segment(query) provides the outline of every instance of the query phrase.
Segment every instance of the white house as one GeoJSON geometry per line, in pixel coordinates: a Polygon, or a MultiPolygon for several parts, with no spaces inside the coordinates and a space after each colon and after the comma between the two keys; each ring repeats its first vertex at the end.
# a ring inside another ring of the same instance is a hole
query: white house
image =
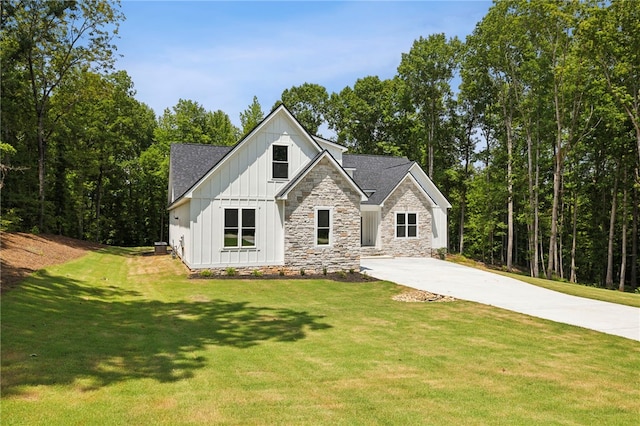
{"type": "Polygon", "coordinates": [[[452,207],[418,164],[402,157],[345,154],[346,148],[327,140],[310,135],[282,104],[275,109],[251,132],[232,148],[197,144],[172,144],[171,151],[169,181],[169,243],[186,265],[192,269],[239,268],[317,273],[324,271],[359,270],[360,255],[377,255],[430,256],[436,249],[447,246],[447,209],[452,207]]]}

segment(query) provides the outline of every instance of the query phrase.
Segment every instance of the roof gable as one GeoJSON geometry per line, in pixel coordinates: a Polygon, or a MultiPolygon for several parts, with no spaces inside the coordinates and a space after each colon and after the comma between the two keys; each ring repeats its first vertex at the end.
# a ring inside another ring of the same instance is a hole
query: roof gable
{"type": "Polygon", "coordinates": [[[277,199],[283,200],[287,199],[288,194],[323,158],[327,158],[330,162],[361,196],[361,201],[363,202],[367,200],[367,196],[364,192],[349,174],[344,170],[327,150],[325,150],[320,153],[284,187],[281,190],[276,196],[277,199]]]}
{"type": "MultiPolygon", "coordinates": [[[[258,134],[266,130],[274,122],[276,117],[283,117],[295,131],[308,145],[313,152],[321,153],[323,149],[318,141],[300,124],[286,107],[282,104],[273,110],[250,132],[246,135],[235,145],[231,147],[216,147],[209,145],[200,145],[204,147],[218,148],[209,152],[205,152],[204,148],[200,153],[198,148],[194,148],[192,152],[185,152],[189,149],[175,151],[175,157],[181,156],[185,157],[176,161],[171,160],[175,168],[170,168],[169,189],[170,205],[178,205],[184,198],[189,198],[197,188],[221,167],[237,152],[258,134]],[[196,167],[192,167],[191,161],[195,161],[196,167]],[[215,158],[208,158],[211,154],[215,158]],[[201,156],[206,158],[196,158],[201,156]]],[[[182,144],[193,148],[199,144],[182,144]]]]}

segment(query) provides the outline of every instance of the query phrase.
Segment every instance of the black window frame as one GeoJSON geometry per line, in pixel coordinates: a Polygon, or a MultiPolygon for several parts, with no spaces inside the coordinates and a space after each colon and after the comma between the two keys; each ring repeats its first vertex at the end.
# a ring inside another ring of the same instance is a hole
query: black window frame
{"type": "Polygon", "coordinates": [[[396,225],[395,238],[400,239],[413,239],[418,238],[418,212],[396,212],[396,225]]]}
{"type": "Polygon", "coordinates": [[[280,179],[284,180],[289,179],[289,166],[288,168],[289,163],[288,159],[289,145],[283,145],[273,144],[272,147],[272,179],[280,179]]]}
{"type": "Polygon", "coordinates": [[[224,208],[223,246],[225,249],[242,248],[256,248],[256,208],[224,208]],[[232,215],[235,211],[235,217],[232,215]],[[234,238],[235,242],[231,243],[234,238]]]}

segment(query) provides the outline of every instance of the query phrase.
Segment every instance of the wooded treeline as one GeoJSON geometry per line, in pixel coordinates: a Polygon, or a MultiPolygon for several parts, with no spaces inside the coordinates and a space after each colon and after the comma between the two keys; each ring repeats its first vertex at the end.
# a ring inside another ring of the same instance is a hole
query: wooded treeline
{"type": "MultiPolygon", "coordinates": [[[[337,93],[329,93],[319,84],[307,83],[284,90],[276,105],[283,101],[312,134],[328,127],[332,137],[355,153],[403,155],[420,163],[454,206],[449,214],[449,250],[489,263],[528,270],[530,274],[629,290],[637,287],[640,139],[640,2],[629,0],[601,1],[509,1],[497,1],[466,41],[435,34],[417,39],[408,53],[402,53],[396,76],[389,80],[367,75],[337,93]]],[[[194,100],[181,100],[157,118],[149,107],[136,100],[134,86],[126,72],[114,69],[114,40],[122,16],[117,2],[102,0],[74,2],[2,1],[0,54],[2,75],[1,148],[2,225],[3,229],[51,232],[118,245],[141,245],[165,239],[169,144],[174,143],[234,144],[265,116],[256,97],[240,117],[242,129],[236,128],[224,111],[208,111],[194,100]]]]}

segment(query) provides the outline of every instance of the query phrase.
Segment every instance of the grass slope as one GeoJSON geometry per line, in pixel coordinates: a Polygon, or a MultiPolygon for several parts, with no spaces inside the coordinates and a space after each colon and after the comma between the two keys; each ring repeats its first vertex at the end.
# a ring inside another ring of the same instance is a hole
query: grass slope
{"type": "Polygon", "coordinates": [[[2,425],[133,424],[471,424],[636,424],[640,410],[640,343],[468,302],[422,304],[394,302],[390,297],[403,289],[387,282],[349,284],[318,280],[187,280],[182,265],[168,256],[148,257],[130,250],[111,249],[38,272],[2,298],[2,425]]]}

